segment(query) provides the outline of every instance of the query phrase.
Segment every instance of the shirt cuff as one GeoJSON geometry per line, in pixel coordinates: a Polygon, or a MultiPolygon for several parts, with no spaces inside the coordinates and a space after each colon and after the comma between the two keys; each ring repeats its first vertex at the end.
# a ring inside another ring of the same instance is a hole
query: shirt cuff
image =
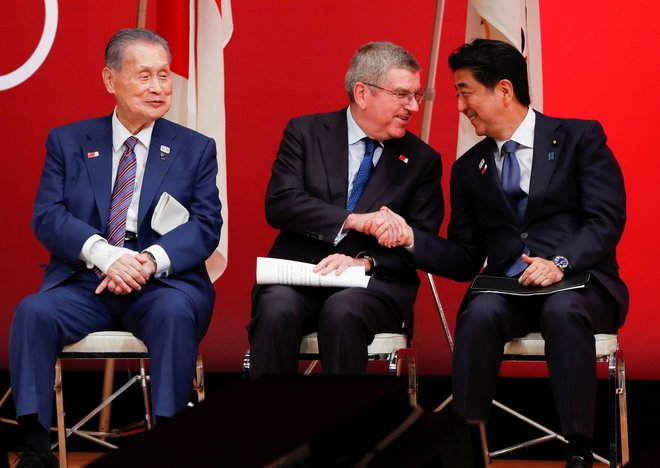
{"type": "Polygon", "coordinates": [[[153,255],[156,260],[157,269],[154,275],[156,277],[166,277],[172,273],[171,268],[171,261],[169,257],[166,252],[160,245],[154,244],[143,250],[149,251],[153,255]]]}
{"type": "Polygon", "coordinates": [[[92,268],[94,266],[98,267],[102,272],[107,274],[107,271],[114,262],[127,253],[134,256],[138,253],[123,247],[119,247],[111,245],[103,238],[99,238],[89,246],[89,257],[91,261],[91,267],[89,262],[86,261],[88,268],[92,268]]]}
{"type": "Polygon", "coordinates": [[[340,230],[336,236],[334,241],[333,246],[337,246],[349,232],[351,230],[344,227],[346,220],[342,225],[340,230]]]}
{"type": "Polygon", "coordinates": [[[95,242],[100,241],[107,243],[100,235],[94,234],[87,239],[83,245],[80,253],[79,258],[85,262],[86,267],[90,269],[94,267],[94,263],[93,263],[90,251],[92,246],[95,242]]]}
{"type": "Polygon", "coordinates": [[[414,254],[414,235],[413,233],[413,238],[411,244],[408,246],[404,246],[404,249],[408,251],[409,253],[414,254]]]}

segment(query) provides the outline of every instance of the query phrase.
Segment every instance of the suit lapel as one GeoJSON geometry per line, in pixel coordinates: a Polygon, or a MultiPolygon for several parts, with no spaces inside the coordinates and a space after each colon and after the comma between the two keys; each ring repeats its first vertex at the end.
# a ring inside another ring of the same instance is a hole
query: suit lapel
{"type": "Polygon", "coordinates": [[[555,170],[556,165],[561,153],[561,148],[564,138],[564,133],[557,129],[550,119],[540,113],[536,113],[536,123],[535,127],[533,157],[530,185],[530,190],[527,208],[525,214],[525,220],[529,220],[533,214],[542,203],[544,198],[550,181],[555,170]]]}
{"type": "Polygon", "coordinates": [[[112,162],[113,158],[112,139],[112,132],[111,115],[101,121],[101,125],[91,130],[87,134],[87,138],[81,148],[81,157],[84,158],[93,194],[99,214],[101,222],[100,229],[105,230],[109,214],[112,191],[112,162]]]}
{"type": "Polygon", "coordinates": [[[149,149],[142,185],[139,204],[138,221],[138,230],[142,225],[145,216],[154,200],[159,187],[162,181],[181,149],[176,140],[177,133],[173,129],[167,130],[168,122],[162,119],[160,119],[155,122],[149,149]]]}
{"type": "Polygon", "coordinates": [[[327,132],[319,137],[319,145],[322,158],[328,183],[328,188],[330,195],[330,202],[334,205],[346,207],[348,184],[348,150],[347,135],[346,108],[331,115],[331,117],[326,123],[326,128],[327,132]]]}
{"type": "Polygon", "coordinates": [[[503,213],[513,222],[517,224],[520,222],[518,215],[511,206],[505,196],[501,186],[501,182],[498,175],[494,155],[497,150],[497,146],[495,142],[492,138],[486,138],[478,150],[478,159],[473,170],[478,171],[480,180],[482,180],[482,186],[484,194],[484,198],[492,200],[498,205],[503,213]],[[483,169],[482,160],[487,167],[484,173],[483,169]]]}

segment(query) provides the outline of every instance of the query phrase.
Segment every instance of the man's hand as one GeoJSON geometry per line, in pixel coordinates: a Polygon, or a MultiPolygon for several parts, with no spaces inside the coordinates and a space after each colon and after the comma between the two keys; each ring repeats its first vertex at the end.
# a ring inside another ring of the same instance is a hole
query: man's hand
{"type": "Polygon", "coordinates": [[[313,271],[322,275],[326,275],[334,271],[337,276],[341,275],[348,267],[357,266],[364,266],[367,273],[371,270],[371,262],[365,258],[355,258],[341,254],[332,254],[324,259],[316,265],[313,271]]]}
{"type": "Polygon", "coordinates": [[[404,218],[399,215],[388,208],[384,206],[378,211],[390,222],[378,225],[373,222],[369,227],[369,233],[377,238],[379,243],[386,247],[396,247],[401,246],[408,247],[412,245],[414,240],[412,228],[408,225],[404,218]],[[390,228],[391,225],[396,225],[399,230],[395,231],[390,228]]]}
{"type": "Polygon", "coordinates": [[[383,207],[377,212],[361,214],[352,213],[346,218],[345,227],[349,229],[353,229],[363,233],[373,235],[378,238],[380,244],[387,247],[394,247],[400,245],[408,245],[412,242],[404,243],[404,241],[407,237],[407,229],[409,229],[404,219],[386,207],[383,207]]]}
{"type": "Polygon", "coordinates": [[[109,267],[105,277],[94,292],[99,295],[103,290],[107,289],[114,294],[123,295],[128,294],[134,290],[140,290],[142,285],[144,285],[151,275],[155,271],[155,267],[146,264],[151,263],[145,255],[141,254],[134,256],[128,253],[123,255],[109,267]]]}
{"type": "Polygon", "coordinates": [[[564,274],[552,261],[537,257],[530,257],[524,254],[522,256],[523,261],[529,265],[527,267],[523,272],[519,279],[519,283],[524,286],[549,286],[563,279],[564,274]]]}

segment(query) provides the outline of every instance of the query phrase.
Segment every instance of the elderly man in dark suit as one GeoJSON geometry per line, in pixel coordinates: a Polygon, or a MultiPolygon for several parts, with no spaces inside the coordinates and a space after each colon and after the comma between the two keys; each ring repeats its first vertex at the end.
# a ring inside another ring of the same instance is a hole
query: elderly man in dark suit
{"type": "MultiPolygon", "coordinates": [[[[487,261],[483,274],[516,277],[524,287],[549,286],[578,273],[591,272],[591,280],[585,289],[558,292],[547,296],[520,297],[497,294],[467,294],[457,318],[453,364],[454,408],[468,419],[488,419],[505,342],[539,329],[545,339],[551,384],[563,431],[568,440],[568,467],[592,466],[596,379],[594,333],[613,333],[623,324],[628,307],[628,289],[619,277],[616,250],[626,221],[625,194],[622,174],[600,124],[594,121],[552,118],[531,110],[525,58],[511,45],[498,41],[478,39],[455,50],[448,59],[454,75],[459,110],[471,121],[478,135],[487,136],[454,162],[451,178],[451,215],[447,240],[412,227],[404,228],[404,235],[396,241],[386,236],[380,241],[386,245],[402,245],[414,250],[413,263],[425,270],[463,282],[472,279],[487,261]]],[[[377,236],[389,231],[387,226],[374,223],[363,228],[377,236]]]]}
{"type": "Polygon", "coordinates": [[[116,97],[116,108],[110,116],[78,122],[51,130],[46,145],[47,153],[34,208],[33,227],[38,239],[52,254],[39,292],[24,299],[16,308],[10,335],[10,364],[12,389],[19,423],[25,436],[25,449],[18,466],[58,466],[49,446],[55,359],[62,346],[79,340],[91,332],[121,327],[132,332],[147,344],[151,359],[152,405],[157,419],[169,418],[186,407],[191,389],[198,344],[209,325],[216,295],[203,263],[217,246],[222,222],[216,180],[217,166],[214,140],[161,118],[170,108],[172,89],[169,48],[164,38],[142,28],[119,31],[108,43],[103,78],[107,91],[116,97]],[[166,192],[189,211],[189,220],[168,231],[151,226],[155,207],[166,192]]]}
{"type": "Polygon", "coordinates": [[[407,50],[388,42],[374,42],[362,46],[354,56],[346,75],[345,84],[350,103],[348,107],[333,113],[311,115],[291,120],[287,126],[273,166],[266,197],[266,216],[269,224],[280,231],[268,256],[317,264],[316,271],[325,274],[339,274],[350,266],[363,265],[371,278],[367,288],[319,288],[282,285],[256,285],[253,291],[252,319],[248,327],[251,350],[251,374],[255,377],[271,374],[291,374],[297,371],[299,343],[305,334],[317,331],[323,370],[331,374],[361,374],[367,371],[367,347],[377,332],[413,333],[413,309],[419,282],[415,268],[407,258],[404,248],[390,250],[379,245],[373,237],[356,232],[355,228],[374,217],[394,218],[377,210],[384,205],[393,206],[411,225],[432,235],[437,233],[443,214],[443,202],[440,184],[441,162],[439,154],[405,129],[421,101],[419,64],[407,50]]]}

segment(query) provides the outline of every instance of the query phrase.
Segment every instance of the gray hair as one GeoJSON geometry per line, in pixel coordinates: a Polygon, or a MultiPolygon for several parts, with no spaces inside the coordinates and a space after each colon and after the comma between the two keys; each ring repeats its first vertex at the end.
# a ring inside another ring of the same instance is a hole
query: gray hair
{"type": "Polygon", "coordinates": [[[126,48],[131,45],[139,43],[145,44],[157,44],[162,46],[166,52],[170,65],[172,60],[171,52],[167,41],[163,37],[152,31],[140,28],[127,28],[119,31],[111,38],[106,47],[105,52],[105,62],[107,67],[114,70],[120,71],[123,64],[126,48]]]}
{"type": "Polygon", "coordinates": [[[367,82],[379,86],[383,84],[389,70],[395,68],[401,68],[416,72],[420,70],[419,62],[405,49],[393,43],[385,41],[377,41],[368,43],[359,48],[353,57],[345,77],[345,88],[351,102],[355,102],[353,92],[355,84],[359,82],[367,82]]]}

